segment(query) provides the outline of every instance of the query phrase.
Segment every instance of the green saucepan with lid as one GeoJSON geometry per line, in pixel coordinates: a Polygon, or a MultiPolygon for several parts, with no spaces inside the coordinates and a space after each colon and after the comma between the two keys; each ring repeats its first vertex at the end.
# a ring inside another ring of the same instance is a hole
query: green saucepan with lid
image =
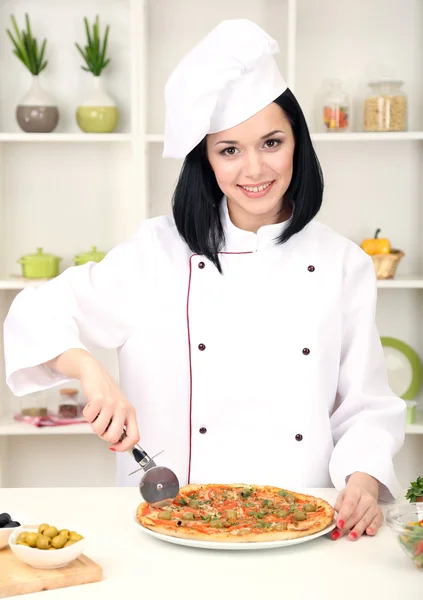
{"type": "Polygon", "coordinates": [[[25,278],[35,278],[35,279],[56,277],[59,273],[59,263],[62,259],[57,256],[43,252],[43,248],[37,248],[37,252],[33,254],[28,254],[20,257],[17,262],[22,265],[22,273],[25,278]]]}
{"type": "Polygon", "coordinates": [[[97,250],[97,246],[92,246],[90,252],[81,253],[75,256],[73,260],[74,260],[75,265],[82,265],[90,261],[99,262],[106,256],[106,253],[97,250]]]}

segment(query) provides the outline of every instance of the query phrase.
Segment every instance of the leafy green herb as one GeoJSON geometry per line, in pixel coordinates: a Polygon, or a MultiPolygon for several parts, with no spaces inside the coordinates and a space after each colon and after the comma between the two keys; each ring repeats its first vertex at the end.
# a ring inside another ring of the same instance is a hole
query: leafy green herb
{"type": "Polygon", "coordinates": [[[279,496],[285,497],[287,494],[287,492],[283,490],[280,490],[278,493],[279,496]]]}
{"type": "Polygon", "coordinates": [[[44,61],[44,57],[46,45],[46,39],[43,40],[40,51],[38,48],[37,39],[33,37],[29,18],[28,14],[25,14],[26,26],[27,30],[20,32],[15,18],[12,14],[11,18],[15,34],[15,39],[8,28],[6,31],[13,44],[14,48],[13,52],[17,57],[33,75],[38,76],[46,67],[49,61],[44,61]]]}
{"type": "Polygon", "coordinates": [[[87,66],[80,67],[85,71],[93,73],[94,76],[100,76],[101,72],[106,68],[110,61],[110,59],[106,59],[106,53],[109,31],[109,26],[106,27],[104,39],[102,45],[101,42],[99,28],[99,17],[97,16],[94,24],[92,34],[86,17],[84,19],[87,41],[84,52],[79,44],[75,42],[75,45],[83,58],[87,66]]]}
{"type": "Polygon", "coordinates": [[[262,507],[267,506],[269,505],[269,501],[268,499],[264,499],[262,502],[262,507]]]}
{"type": "Polygon", "coordinates": [[[187,505],[187,501],[182,497],[176,502],[181,506],[185,506],[187,505]]]}
{"type": "Polygon", "coordinates": [[[418,477],[416,481],[415,482],[411,482],[409,489],[407,491],[405,498],[411,502],[416,502],[419,497],[423,496],[423,477],[418,477]]]}

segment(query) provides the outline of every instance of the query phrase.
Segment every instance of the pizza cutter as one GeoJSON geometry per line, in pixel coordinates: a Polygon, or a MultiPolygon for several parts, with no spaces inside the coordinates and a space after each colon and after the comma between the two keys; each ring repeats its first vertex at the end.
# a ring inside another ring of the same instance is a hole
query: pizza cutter
{"type": "MultiPolygon", "coordinates": [[[[135,460],[138,464],[140,468],[130,473],[131,475],[140,471],[145,471],[139,484],[139,489],[142,496],[145,501],[150,504],[163,506],[171,503],[175,499],[179,492],[180,487],[178,479],[175,473],[167,467],[157,466],[154,460],[162,451],[150,458],[146,451],[138,444],[137,444],[127,451],[135,460]]],[[[126,431],[124,430],[119,442],[126,438],[126,431]]]]}

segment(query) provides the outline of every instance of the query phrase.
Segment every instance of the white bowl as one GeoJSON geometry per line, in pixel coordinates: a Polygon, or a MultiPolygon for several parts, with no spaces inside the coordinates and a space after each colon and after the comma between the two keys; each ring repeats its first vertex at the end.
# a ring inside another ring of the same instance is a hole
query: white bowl
{"type": "Polygon", "coordinates": [[[16,543],[19,534],[23,531],[33,532],[37,533],[37,527],[28,527],[22,526],[13,530],[12,534],[9,539],[9,546],[18,559],[27,564],[35,568],[44,569],[58,568],[66,565],[77,558],[83,553],[85,546],[85,538],[65,548],[58,549],[53,551],[47,550],[43,550],[22,545],[16,543]]]}
{"type": "Polygon", "coordinates": [[[10,528],[0,528],[0,550],[8,546],[9,542],[10,535],[11,535],[13,531],[19,528],[19,525],[18,527],[10,528]]]}

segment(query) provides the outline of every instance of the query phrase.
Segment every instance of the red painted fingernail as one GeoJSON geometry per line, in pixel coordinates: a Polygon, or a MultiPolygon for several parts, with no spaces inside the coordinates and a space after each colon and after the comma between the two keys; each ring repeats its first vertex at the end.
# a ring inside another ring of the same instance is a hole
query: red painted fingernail
{"type": "Polygon", "coordinates": [[[338,523],[338,527],[342,529],[344,526],[345,522],[343,520],[339,520],[338,523]]]}
{"type": "Polygon", "coordinates": [[[338,531],[334,531],[331,535],[332,540],[337,540],[340,536],[340,532],[338,531]]]}
{"type": "Polygon", "coordinates": [[[110,448],[108,449],[114,452],[116,452],[115,448],[110,448]]]}
{"type": "Polygon", "coordinates": [[[353,532],[350,533],[350,535],[353,539],[357,539],[358,535],[357,533],[353,531],[353,532]]]}

